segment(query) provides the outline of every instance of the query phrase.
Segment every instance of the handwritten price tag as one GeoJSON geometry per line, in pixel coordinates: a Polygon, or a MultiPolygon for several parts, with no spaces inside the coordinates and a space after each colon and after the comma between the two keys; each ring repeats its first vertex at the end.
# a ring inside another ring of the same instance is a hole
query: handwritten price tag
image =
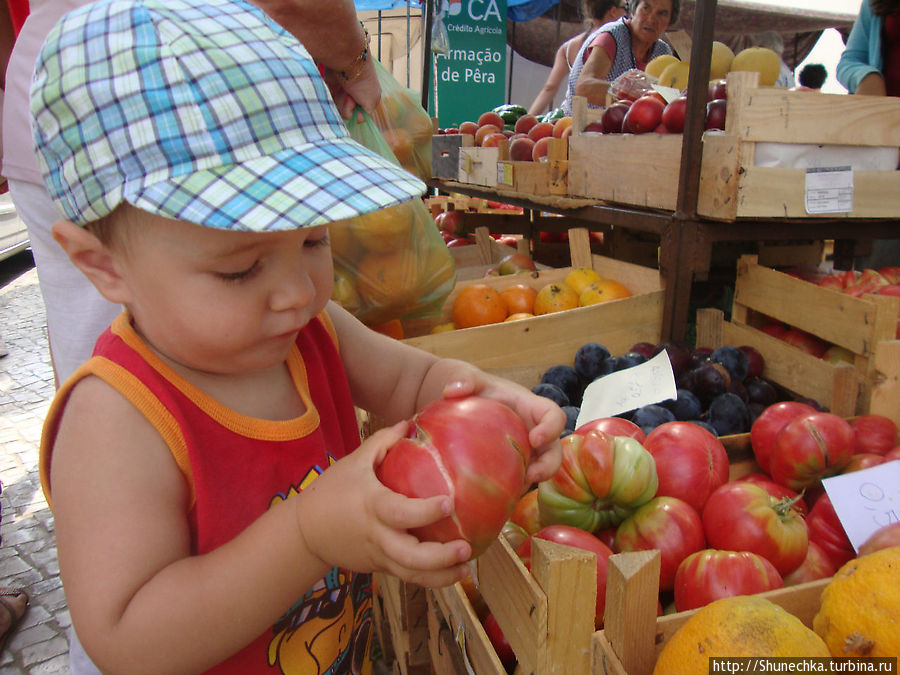
{"type": "Polygon", "coordinates": [[[667,352],[664,350],[644,363],[598,378],[585,389],[582,404],[576,422],[576,428],[587,422],[604,417],[609,417],[647,405],[674,398],[677,394],[674,376],[667,352]]]}
{"type": "Polygon", "coordinates": [[[838,517],[854,549],[858,552],[860,546],[876,531],[882,527],[900,521],[900,461],[891,461],[880,465],[823,480],[822,482],[838,517]]]}

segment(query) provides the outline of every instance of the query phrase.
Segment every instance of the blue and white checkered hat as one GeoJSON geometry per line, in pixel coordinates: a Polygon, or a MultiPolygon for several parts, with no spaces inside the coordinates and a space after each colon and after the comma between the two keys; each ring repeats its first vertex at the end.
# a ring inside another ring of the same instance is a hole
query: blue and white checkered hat
{"type": "Polygon", "coordinates": [[[225,230],[268,231],[295,229],[358,216],[420,196],[426,188],[418,179],[350,138],[316,66],[304,46],[260,10],[240,0],[102,0],[67,14],[49,34],[37,63],[31,94],[35,144],[44,179],[53,199],[72,222],[83,225],[106,215],[124,201],[154,214],[225,230]]]}

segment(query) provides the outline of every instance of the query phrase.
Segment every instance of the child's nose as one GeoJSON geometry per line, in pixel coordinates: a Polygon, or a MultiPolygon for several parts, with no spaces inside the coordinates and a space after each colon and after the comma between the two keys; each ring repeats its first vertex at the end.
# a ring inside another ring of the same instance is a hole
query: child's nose
{"type": "Polygon", "coordinates": [[[269,305],[272,311],[281,312],[304,307],[310,303],[315,296],[315,287],[304,265],[298,265],[293,269],[283,272],[270,296],[269,305]]]}

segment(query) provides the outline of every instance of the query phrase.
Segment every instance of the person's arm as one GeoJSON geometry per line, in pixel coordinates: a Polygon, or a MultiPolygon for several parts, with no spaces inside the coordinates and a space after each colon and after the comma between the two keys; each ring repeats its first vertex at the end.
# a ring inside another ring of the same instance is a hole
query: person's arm
{"type": "Polygon", "coordinates": [[[605,105],[606,96],[609,86],[608,76],[616,53],[610,54],[605,46],[597,43],[601,36],[598,36],[594,43],[576,83],[575,94],[584,97],[593,105],[605,105]]]}
{"type": "Polygon", "coordinates": [[[517,412],[529,430],[529,439],[534,450],[527,475],[528,482],[537,482],[550,477],[559,466],[561,455],[559,436],[565,425],[565,414],[555,403],[535,395],[525,387],[504,379],[490,375],[466,362],[441,358],[370,330],[335,303],[330,303],[328,311],[339,337],[340,351],[355,402],[359,407],[373,412],[389,423],[411,418],[414,413],[430,402],[443,397],[456,397],[475,394],[503,402],[517,412]]]}
{"type": "MultiPolygon", "coordinates": [[[[205,554],[192,556],[188,522],[189,500],[188,485],[156,429],[128,401],[97,378],[87,378],[76,385],[64,412],[54,446],[50,483],[60,568],[72,621],[89,656],[104,673],[190,674],[205,671],[263,634],[334,565],[359,571],[381,570],[421,585],[442,586],[462,579],[471,547],[461,540],[444,544],[418,542],[406,529],[434,522],[448,513],[452,505],[446,496],[417,501],[390,491],[379,482],[373,470],[389,447],[405,434],[406,424],[375,433],[354,452],[335,463],[296,496],[274,504],[233,539],[205,554]]],[[[228,495],[240,509],[242,495],[228,495]]]]}
{"type": "Polygon", "coordinates": [[[886,96],[886,85],[883,77],[880,72],[871,72],[863,77],[860,81],[854,93],[861,95],[871,95],[886,96]]]}
{"type": "Polygon", "coordinates": [[[316,61],[328,69],[327,79],[333,91],[337,91],[336,102],[343,117],[348,119],[356,103],[371,113],[380,101],[381,91],[374,68],[374,54],[370,52],[365,62],[361,63],[357,60],[366,44],[365,34],[356,14],[355,4],[350,0],[335,0],[327,2],[316,0],[251,0],[298,39],[316,61]],[[348,81],[337,74],[343,71],[351,75],[352,81],[348,81]]]}
{"type": "Polygon", "coordinates": [[[861,94],[878,93],[878,86],[876,80],[881,80],[881,95],[884,95],[884,83],[878,68],[869,61],[869,50],[870,40],[874,38],[870,33],[872,29],[873,15],[867,1],[863,1],[859,14],[853,26],[836,68],[836,78],[851,94],[856,93],[861,94]],[[864,80],[868,81],[861,92],[860,88],[864,80]],[[869,78],[874,74],[877,78],[869,78]]]}
{"type": "Polygon", "coordinates": [[[557,92],[561,83],[566,79],[569,72],[569,67],[567,59],[567,48],[571,40],[569,40],[561,45],[557,50],[552,68],[542,89],[529,108],[528,113],[532,115],[536,115],[548,111],[552,105],[553,99],[557,92]]]}

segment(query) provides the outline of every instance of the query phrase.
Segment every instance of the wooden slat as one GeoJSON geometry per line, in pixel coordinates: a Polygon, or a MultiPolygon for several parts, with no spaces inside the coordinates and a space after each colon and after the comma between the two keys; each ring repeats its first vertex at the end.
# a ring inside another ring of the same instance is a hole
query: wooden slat
{"type": "Polygon", "coordinates": [[[879,343],[876,348],[874,359],[874,372],[869,412],[882,415],[891,419],[900,426],[900,340],[892,340],[879,343]]]}
{"type": "Polygon", "coordinates": [[[655,594],[642,592],[646,588],[659,588],[660,554],[657,550],[636,552],[632,555],[612,555],[609,560],[604,630],[607,638],[618,656],[626,672],[630,675],[651,675],[655,661],[654,646],[656,623],[657,598],[655,594]]]}
{"type": "Polygon", "coordinates": [[[459,646],[463,658],[477,675],[505,675],[505,671],[485,632],[483,627],[459,583],[451,586],[432,590],[433,595],[449,627],[452,636],[459,646]]]}

